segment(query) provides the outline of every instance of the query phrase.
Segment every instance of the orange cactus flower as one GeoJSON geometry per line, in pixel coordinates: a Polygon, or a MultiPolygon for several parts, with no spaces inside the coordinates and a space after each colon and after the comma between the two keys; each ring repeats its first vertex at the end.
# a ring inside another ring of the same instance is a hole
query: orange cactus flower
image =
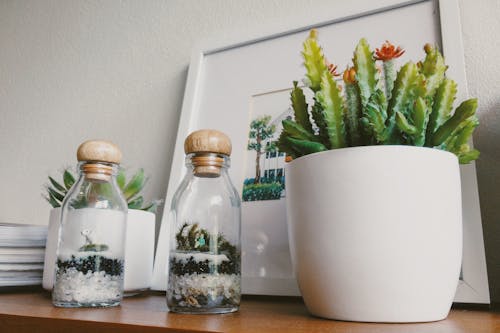
{"type": "Polygon", "coordinates": [[[336,72],[338,66],[331,63],[327,60],[325,58],[325,63],[327,67],[327,69],[331,75],[335,77],[336,76],[340,76],[340,74],[336,72]]]}
{"type": "Polygon", "coordinates": [[[354,67],[349,68],[349,67],[344,71],[343,78],[344,82],[347,84],[352,84],[356,82],[356,72],[354,68],[354,67]]]}
{"type": "Polygon", "coordinates": [[[397,58],[404,54],[405,50],[403,49],[399,46],[397,48],[392,44],[388,41],[386,39],[386,41],[379,50],[379,48],[376,48],[375,52],[375,57],[374,55],[375,60],[379,60],[386,61],[397,58]]]}

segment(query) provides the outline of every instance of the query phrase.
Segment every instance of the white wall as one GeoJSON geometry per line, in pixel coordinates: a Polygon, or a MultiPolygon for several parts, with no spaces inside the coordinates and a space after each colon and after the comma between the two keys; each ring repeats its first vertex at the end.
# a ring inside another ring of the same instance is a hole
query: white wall
{"type": "MultiPolygon", "coordinates": [[[[145,195],[149,198],[165,196],[190,53],[194,43],[210,37],[221,43],[238,39],[243,40],[308,24],[313,16],[319,21],[327,20],[335,6],[346,6],[349,2],[324,0],[224,0],[199,1],[193,0],[137,1],[28,1],[0,0],[0,221],[43,224],[47,223],[49,207],[41,195],[47,174],[55,176],[65,166],[75,164],[75,151],[79,143],[88,138],[105,138],[115,142],[124,149],[124,164],[132,169],[143,166],[152,178],[145,195]]],[[[481,125],[475,136],[476,146],[483,152],[477,165],[490,280],[493,299],[500,301],[500,150],[499,80],[500,74],[498,33],[500,29],[500,2],[495,0],[466,1],[460,0],[469,94],[479,98],[481,125]]]]}

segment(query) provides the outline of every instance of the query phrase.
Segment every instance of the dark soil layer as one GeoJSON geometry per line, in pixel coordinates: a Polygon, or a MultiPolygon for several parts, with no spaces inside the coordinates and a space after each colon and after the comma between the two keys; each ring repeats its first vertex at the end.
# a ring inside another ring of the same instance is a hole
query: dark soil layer
{"type": "Polygon", "coordinates": [[[84,274],[88,272],[96,272],[105,271],[106,274],[110,275],[115,276],[123,274],[123,268],[124,264],[123,260],[115,259],[111,259],[98,255],[94,255],[83,258],[76,258],[72,255],[71,260],[61,261],[59,258],[57,261],[57,268],[63,273],[67,270],[71,268],[75,268],[76,269],[84,274]]]}
{"type": "Polygon", "coordinates": [[[184,260],[179,262],[175,257],[171,257],[170,262],[170,268],[172,273],[176,275],[193,274],[197,273],[200,274],[207,273],[211,274],[215,273],[224,274],[240,274],[240,267],[239,262],[229,261],[224,261],[217,265],[206,260],[201,262],[195,261],[191,255],[187,262],[184,260]]]}

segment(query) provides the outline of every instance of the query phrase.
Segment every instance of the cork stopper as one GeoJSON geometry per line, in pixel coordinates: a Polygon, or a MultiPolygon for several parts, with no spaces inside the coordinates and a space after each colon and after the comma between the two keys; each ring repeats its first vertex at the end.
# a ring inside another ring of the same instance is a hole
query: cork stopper
{"type": "Polygon", "coordinates": [[[79,147],[77,151],[77,157],[78,161],[87,161],[104,162],[118,164],[121,162],[122,154],[120,150],[116,145],[112,143],[107,141],[94,140],[90,140],[82,143],[79,147]]]}
{"type": "Polygon", "coordinates": [[[219,131],[210,129],[203,129],[191,133],[186,139],[184,145],[184,149],[186,154],[195,153],[212,153],[225,155],[230,156],[232,148],[231,141],[227,135],[219,131]]]}
{"type": "Polygon", "coordinates": [[[194,154],[191,160],[194,167],[194,174],[199,177],[218,177],[225,162],[225,158],[221,155],[230,156],[232,148],[230,138],[225,134],[216,130],[205,129],[192,132],[186,139],[184,144],[185,154],[194,154]]]}
{"type": "Polygon", "coordinates": [[[102,162],[107,163],[119,164],[121,162],[122,154],[118,146],[110,142],[97,140],[84,141],[78,148],[77,153],[77,158],[79,162],[91,162],[83,164],[82,169],[87,179],[99,181],[110,181],[113,171],[113,167],[109,165],[101,164],[102,162]]]}

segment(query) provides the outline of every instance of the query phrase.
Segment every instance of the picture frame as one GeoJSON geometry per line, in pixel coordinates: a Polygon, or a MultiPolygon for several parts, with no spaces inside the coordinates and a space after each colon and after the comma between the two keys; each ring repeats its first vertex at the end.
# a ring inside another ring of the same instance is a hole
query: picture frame
{"type": "MultiPolygon", "coordinates": [[[[360,0],[332,8],[332,17],[327,21],[311,17],[311,24],[243,42],[236,40],[221,46],[216,43],[198,46],[193,53],[189,69],[166,197],[166,205],[159,234],[151,289],[166,290],[170,218],[169,205],[175,192],[185,173],[183,144],[186,136],[192,131],[203,128],[214,128],[227,133],[233,141],[230,175],[241,194],[250,153],[246,149],[248,139],[247,135],[252,117],[257,115],[257,104],[271,109],[275,102],[282,101],[282,97],[266,98],[270,96],[283,96],[291,89],[292,81],[304,78],[304,70],[301,65],[300,51],[302,43],[311,28],[318,28],[320,43],[325,46],[325,55],[339,57],[334,60],[341,66],[345,66],[350,58],[355,45],[360,37],[366,37],[374,49],[387,39],[397,43],[402,41],[406,52],[404,61],[421,59],[423,55],[422,46],[427,42],[435,43],[440,46],[449,68],[446,74],[458,83],[457,100],[464,100],[468,96],[466,80],[458,0],[415,0],[411,1],[391,0],[374,1],[360,0]],[[387,21],[399,29],[391,29],[387,21]]],[[[291,268],[290,260],[286,261],[287,234],[283,207],[279,208],[281,213],[275,215],[280,225],[259,234],[245,218],[245,203],[243,203],[242,242],[243,273],[242,280],[243,294],[284,295],[300,295],[291,268]],[[250,258],[262,260],[256,264],[250,258]],[[259,253],[259,246],[265,249],[259,253]]],[[[461,165],[461,173],[463,200],[463,254],[462,271],[455,299],[458,303],[490,303],[475,164],[461,165]]],[[[285,105],[281,104],[275,108],[284,111],[285,105]]],[[[267,228],[272,222],[261,228],[267,228]]]]}

